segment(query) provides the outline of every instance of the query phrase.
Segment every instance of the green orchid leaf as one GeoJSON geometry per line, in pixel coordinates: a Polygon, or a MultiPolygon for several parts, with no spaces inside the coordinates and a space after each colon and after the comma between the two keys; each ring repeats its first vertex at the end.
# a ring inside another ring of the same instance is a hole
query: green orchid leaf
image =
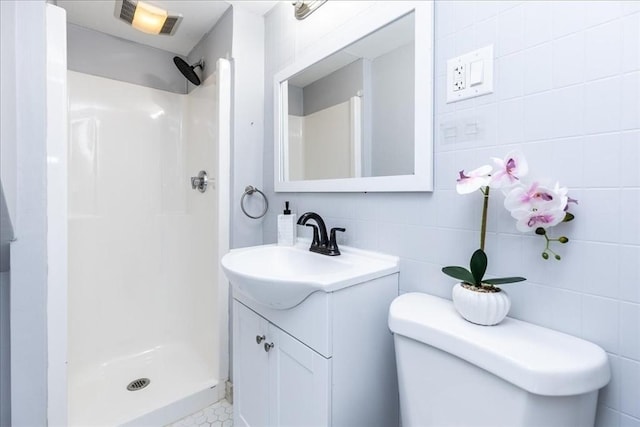
{"type": "Polygon", "coordinates": [[[470,269],[474,279],[474,284],[478,285],[482,283],[482,279],[486,271],[488,262],[487,257],[485,253],[482,249],[477,249],[473,254],[470,261],[470,269]]]}
{"type": "Polygon", "coordinates": [[[475,284],[474,277],[471,272],[464,268],[459,266],[450,266],[442,268],[442,272],[449,276],[467,283],[475,284]]]}
{"type": "Polygon", "coordinates": [[[492,285],[506,284],[519,282],[524,281],[527,279],[523,277],[503,277],[505,278],[501,278],[487,279],[482,282],[492,285]]]}

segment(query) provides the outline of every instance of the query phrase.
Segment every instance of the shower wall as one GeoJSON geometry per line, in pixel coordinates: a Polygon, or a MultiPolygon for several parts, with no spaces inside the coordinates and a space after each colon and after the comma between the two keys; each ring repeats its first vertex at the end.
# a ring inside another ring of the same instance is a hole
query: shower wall
{"type": "Polygon", "coordinates": [[[187,96],[69,71],[69,78],[69,351],[70,401],[75,397],[72,384],[75,378],[102,372],[111,364],[146,354],[150,360],[156,352],[195,355],[203,364],[202,380],[214,378],[217,372],[219,354],[214,347],[218,341],[217,286],[217,196],[214,184],[204,194],[191,189],[189,179],[204,168],[212,178],[216,176],[218,130],[215,79],[187,96]]]}
{"type": "MultiPolygon", "coordinates": [[[[68,69],[74,71],[113,79],[181,94],[189,93],[196,87],[187,81],[172,63],[172,58],[178,53],[147,46],[74,24],[70,22],[67,27],[68,53],[68,69]]],[[[197,62],[204,57],[206,67],[202,73],[205,80],[216,71],[216,62],[218,58],[231,58],[231,53],[233,22],[233,7],[229,8],[213,27],[193,48],[186,58],[190,64],[197,62]]]]}
{"type": "Polygon", "coordinates": [[[187,93],[187,84],[182,76],[172,64],[174,53],[138,43],[88,28],[77,25],[70,22],[67,26],[68,49],[67,54],[69,70],[135,84],[176,93],[187,93]]]}

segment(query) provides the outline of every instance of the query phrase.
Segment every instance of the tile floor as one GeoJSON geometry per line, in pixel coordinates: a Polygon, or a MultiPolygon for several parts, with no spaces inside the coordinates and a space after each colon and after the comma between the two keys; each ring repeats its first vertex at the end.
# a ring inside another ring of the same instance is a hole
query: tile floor
{"type": "Polygon", "coordinates": [[[233,427],[233,407],[225,399],[218,402],[171,424],[167,427],[233,427]]]}

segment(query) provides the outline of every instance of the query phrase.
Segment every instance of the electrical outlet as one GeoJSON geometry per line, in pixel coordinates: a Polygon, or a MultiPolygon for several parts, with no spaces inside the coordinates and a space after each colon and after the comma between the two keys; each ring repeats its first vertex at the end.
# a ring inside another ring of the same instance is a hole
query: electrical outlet
{"type": "Polygon", "coordinates": [[[450,103],[486,94],[493,92],[493,44],[476,50],[451,59],[447,60],[446,91],[446,102],[450,103]]]}
{"type": "Polygon", "coordinates": [[[462,90],[466,88],[466,80],[465,67],[462,63],[454,68],[453,73],[453,91],[457,91],[462,90]]]}

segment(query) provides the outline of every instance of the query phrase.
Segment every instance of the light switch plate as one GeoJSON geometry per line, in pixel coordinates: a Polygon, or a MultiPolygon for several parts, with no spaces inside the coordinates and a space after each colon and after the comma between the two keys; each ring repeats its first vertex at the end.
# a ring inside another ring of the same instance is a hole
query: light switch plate
{"type": "Polygon", "coordinates": [[[484,83],[484,60],[478,60],[470,64],[470,77],[469,82],[470,86],[475,86],[484,83]]]}
{"type": "Polygon", "coordinates": [[[446,102],[450,103],[466,99],[475,97],[493,92],[493,44],[448,60],[447,62],[446,97],[446,102]]]}

